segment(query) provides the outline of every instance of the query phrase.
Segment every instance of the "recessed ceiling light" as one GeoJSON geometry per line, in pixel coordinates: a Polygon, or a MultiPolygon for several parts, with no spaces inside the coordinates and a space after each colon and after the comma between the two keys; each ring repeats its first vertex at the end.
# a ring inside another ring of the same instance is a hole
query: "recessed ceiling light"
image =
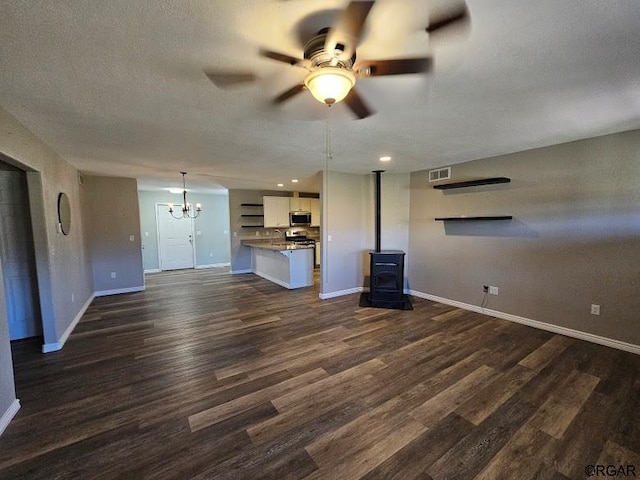
{"type": "Polygon", "coordinates": [[[280,183],[276,185],[279,187],[283,187],[285,185],[281,183],[280,183]]]}
{"type": "Polygon", "coordinates": [[[382,162],[386,162],[391,161],[392,157],[390,156],[382,156],[378,159],[382,162]]]}
{"type": "Polygon", "coordinates": [[[292,179],[291,182],[294,183],[298,183],[298,179],[292,179]]]}

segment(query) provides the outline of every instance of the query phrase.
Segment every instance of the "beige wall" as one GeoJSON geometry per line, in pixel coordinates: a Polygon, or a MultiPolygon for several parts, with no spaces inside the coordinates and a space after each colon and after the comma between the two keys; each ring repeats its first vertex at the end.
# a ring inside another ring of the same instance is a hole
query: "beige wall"
{"type": "Polygon", "coordinates": [[[329,171],[323,174],[322,242],[322,280],[321,291],[322,295],[329,295],[363,286],[367,263],[368,249],[372,248],[373,234],[372,229],[371,176],[342,173],[329,171]]]}
{"type": "MultiPolygon", "coordinates": [[[[77,180],[77,171],[5,111],[0,108],[0,151],[5,161],[27,172],[40,298],[43,319],[44,343],[55,347],[61,339],[94,291],[90,265],[83,228],[79,186],[77,180]],[[57,232],[57,198],[60,191],[68,194],[71,203],[72,225],[70,234],[66,236],[57,232]]],[[[13,375],[7,368],[10,355],[10,345],[6,328],[6,319],[4,294],[0,298],[0,321],[3,325],[0,329],[0,357],[3,365],[0,369],[0,415],[6,410],[6,392],[13,391],[13,375]]]]}
{"type": "Polygon", "coordinates": [[[144,281],[140,229],[140,221],[137,183],[135,179],[85,175],[84,190],[85,188],[87,236],[91,258],[94,287],[97,295],[144,288],[144,281]],[[116,274],[116,278],[111,278],[112,271],[116,274]]]}
{"type": "Polygon", "coordinates": [[[479,306],[483,300],[482,284],[499,286],[499,296],[487,296],[486,308],[501,312],[634,344],[640,345],[640,330],[637,325],[640,308],[640,272],[638,265],[640,250],[640,131],[633,131],[460,164],[452,167],[452,181],[498,176],[511,177],[512,183],[447,191],[434,190],[428,180],[426,171],[413,173],[411,177],[410,286],[413,290],[464,303],[479,306]],[[435,216],[507,214],[515,216],[512,221],[457,223],[435,222],[435,216]],[[601,316],[590,315],[590,304],[600,304],[601,316]]]}
{"type": "Polygon", "coordinates": [[[80,195],[76,169],[67,163],[4,110],[0,110],[0,150],[20,168],[33,171],[28,176],[38,272],[44,320],[45,343],[55,343],[59,340],[93,292],[91,270],[82,222],[80,195]],[[72,227],[69,236],[57,232],[57,198],[60,191],[68,194],[71,206],[72,227]],[[42,299],[42,291],[49,292],[49,298],[42,299]],[[47,304],[52,306],[47,313],[47,304]]]}
{"type": "MultiPolygon", "coordinates": [[[[381,179],[381,249],[402,250],[408,253],[409,243],[410,201],[410,173],[382,173],[381,179]]],[[[374,197],[372,192],[371,205],[373,210],[374,197]]],[[[373,233],[375,227],[372,223],[371,230],[373,233]]]]}
{"type": "MultiPolygon", "coordinates": [[[[368,287],[369,263],[369,251],[375,248],[375,178],[373,174],[359,175],[334,172],[322,175],[326,180],[323,187],[323,212],[322,223],[323,229],[322,242],[322,294],[329,296],[337,292],[368,287]],[[329,234],[333,240],[328,241],[329,234]]],[[[381,248],[387,250],[394,249],[408,251],[409,229],[410,174],[382,173],[381,180],[381,248]]]]}

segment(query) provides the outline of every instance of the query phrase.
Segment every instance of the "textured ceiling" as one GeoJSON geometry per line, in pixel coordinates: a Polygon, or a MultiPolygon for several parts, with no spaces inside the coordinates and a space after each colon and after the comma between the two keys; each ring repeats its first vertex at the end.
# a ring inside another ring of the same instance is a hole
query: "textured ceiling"
{"type": "Polygon", "coordinates": [[[423,29],[436,3],[422,0],[378,0],[370,14],[366,32],[356,52],[361,59],[385,59],[430,54],[436,59],[432,74],[361,79],[357,87],[376,115],[357,121],[343,104],[329,109],[304,92],[280,107],[271,107],[270,99],[302,80],[305,70],[260,57],[257,51],[262,47],[299,57],[303,54],[300,38],[323,26],[348,2],[324,0],[113,0],[92,3],[85,0],[13,0],[0,2],[0,105],[73,165],[86,172],[139,178],[147,186],[161,181],[180,184],[179,170],[187,170],[187,183],[195,187],[269,188],[282,181],[288,190],[317,190],[316,173],[326,165],[326,126],[330,131],[332,153],[328,168],[344,172],[365,173],[379,167],[378,156],[393,155],[388,171],[408,172],[640,127],[640,2],[636,0],[467,0],[472,20],[470,31],[430,39],[423,29]],[[203,73],[212,69],[257,73],[257,82],[230,89],[218,89],[203,73]],[[297,186],[289,183],[292,178],[301,179],[297,186]]]}

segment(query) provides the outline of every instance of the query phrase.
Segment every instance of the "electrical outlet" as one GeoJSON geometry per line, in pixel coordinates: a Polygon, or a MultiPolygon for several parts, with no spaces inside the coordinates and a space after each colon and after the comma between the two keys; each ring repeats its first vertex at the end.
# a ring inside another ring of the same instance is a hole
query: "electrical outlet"
{"type": "Polygon", "coordinates": [[[111,279],[115,279],[117,275],[116,272],[111,272],[111,279]]]}
{"type": "Polygon", "coordinates": [[[75,297],[73,293],[71,295],[71,303],[74,303],[75,301],[75,297]]]}
{"type": "Polygon", "coordinates": [[[488,293],[489,289],[489,286],[487,285],[483,285],[483,292],[488,293]]]}
{"type": "Polygon", "coordinates": [[[591,312],[589,312],[593,315],[600,315],[600,305],[596,304],[591,304],[591,312]]]}
{"type": "Polygon", "coordinates": [[[489,286],[489,294],[492,295],[498,295],[499,293],[499,288],[495,286],[489,286]]]}

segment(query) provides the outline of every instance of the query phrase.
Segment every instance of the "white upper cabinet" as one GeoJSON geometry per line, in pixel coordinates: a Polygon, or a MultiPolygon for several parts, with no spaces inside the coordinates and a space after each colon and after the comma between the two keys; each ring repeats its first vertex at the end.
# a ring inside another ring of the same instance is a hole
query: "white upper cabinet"
{"type": "Polygon", "coordinates": [[[289,228],[290,197],[263,196],[264,212],[264,226],[267,228],[276,228],[280,227],[289,228]]]}
{"type": "Polygon", "coordinates": [[[311,212],[311,198],[290,197],[290,211],[300,211],[311,212]]]}

